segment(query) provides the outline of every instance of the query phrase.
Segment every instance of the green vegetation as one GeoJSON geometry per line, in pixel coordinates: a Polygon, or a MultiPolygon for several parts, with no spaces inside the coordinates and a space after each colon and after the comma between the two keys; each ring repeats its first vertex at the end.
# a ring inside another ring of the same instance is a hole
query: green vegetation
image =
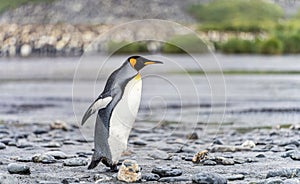
{"type": "Polygon", "coordinates": [[[162,52],[165,53],[186,53],[184,52],[193,53],[203,53],[208,51],[207,46],[202,42],[200,38],[199,39],[196,35],[188,34],[186,35],[179,35],[175,36],[167,41],[162,47],[162,52]]]}
{"type": "Polygon", "coordinates": [[[18,7],[24,4],[31,3],[49,3],[54,1],[56,0],[0,0],[0,13],[1,13],[8,9],[13,9],[18,7]]]}
{"type": "Polygon", "coordinates": [[[277,38],[270,38],[266,40],[261,43],[260,53],[265,54],[281,54],[283,51],[283,43],[277,38]]]}
{"type": "Polygon", "coordinates": [[[147,47],[147,46],[146,42],[137,42],[131,43],[123,41],[124,42],[115,42],[111,41],[113,42],[109,42],[107,46],[107,50],[109,53],[122,54],[130,53],[143,52],[148,52],[147,47]]]}
{"type": "Polygon", "coordinates": [[[201,22],[200,30],[211,30],[234,31],[242,31],[257,32],[268,29],[274,25],[277,21],[283,17],[283,11],[278,5],[261,0],[222,0],[214,0],[209,3],[193,5],[188,8],[188,10],[197,20],[201,22]]]}
{"type": "Polygon", "coordinates": [[[254,41],[245,40],[234,38],[233,38],[229,40],[228,41],[221,45],[220,49],[225,53],[235,53],[239,54],[248,53],[255,53],[256,51],[256,45],[254,41]]]}

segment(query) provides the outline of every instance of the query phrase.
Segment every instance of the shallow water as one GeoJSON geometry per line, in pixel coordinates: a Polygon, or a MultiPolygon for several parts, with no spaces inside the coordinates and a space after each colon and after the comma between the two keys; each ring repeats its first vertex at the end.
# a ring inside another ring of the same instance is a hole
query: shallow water
{"type": "MultiPolygon", "coordinates": [[[[197,55],[199,63],[195,62],[191,57],[179,55],[165,55],[153,57],[165,61],[164,65],[150,66],[142,71],[143,81],[143,92],[141,105],[137,121],[147,121],[175,123],[184,123],[188,125],[198,123],[223,123],[239,127],[274,126],[280,124],[298,123],[300,119],[300,75],[296,74],[281,73],[271,74],[263,73],[258,75],[252,74],[234,74],[222,75],[213,73],[219,70],[217,60],[224,71],[238,70],[249,71],[261,70],[266,71],[300,71],[299,55],[283,56],[262,56],[216,55],[217,61],[212,55],[197,55]],[[213,71],[212,73],[191,75],[186,71],[202,69],[206,72],[213,71]]],[[[115,56],[106,61],[107,56],[96,55],[80,58],[0,58],[0,119],[7,121],[17,121],[27,123],[35,122],[46,123],[59,119],[72,123],[77,122],[91,102],[95,99],[102,90],[107,77],[115,68],[119,67],[127,56],[115,56]]]]}

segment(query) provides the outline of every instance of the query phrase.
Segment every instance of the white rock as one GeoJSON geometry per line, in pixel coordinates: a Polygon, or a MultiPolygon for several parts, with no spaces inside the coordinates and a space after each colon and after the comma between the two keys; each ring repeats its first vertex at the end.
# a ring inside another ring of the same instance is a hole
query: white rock
{"type": "Polygon", "coordinates": [[[117,178],[119,179],[117,180],[128,182],[128,183],[133,182],[139,181],[141,178],[141,170],[139,166],[136,161],[132,160],[124,160],[118,172],[117,178]]]}
{"type": "Polygon", "coordinates": [[[31,54],[32,50],[32,48],[29,44],[25,44],[21,46],[20,55],[23,57],[27,57],[31,54]]]}
{"type": "Polygon", "coordinates": [[[254,148],[256,145],[253,141],[249,140],[247,140],[240,146],[247,148],[254,148]]]}

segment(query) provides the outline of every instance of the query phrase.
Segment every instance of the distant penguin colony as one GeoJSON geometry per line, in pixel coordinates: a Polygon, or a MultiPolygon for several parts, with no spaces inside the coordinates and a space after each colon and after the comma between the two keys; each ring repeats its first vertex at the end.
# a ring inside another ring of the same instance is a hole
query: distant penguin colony
{"type": "Polygon", "coordinates": [[[140,103],[142,88],[142,80],[139,71],[144,67],[151,64],[163,64],[159,61],[152,61],[140,56],[131,56],[124,62],[122,66],[113,72],[109,77],[106,83],[104,90],[100,95],[90,106],[84,115],[81,124],[83,125],[89,117],[97,111],[98,111],[95,127],[94,138],[94,151],[91,162],[88,167],[88,169],[93,169],[98,165],[100,161],[108,167],[109,167],[113,170],[117,170],[117,165],[123,151],[125,151],[127,147],[128,138],[137,114],[140,103]]]}

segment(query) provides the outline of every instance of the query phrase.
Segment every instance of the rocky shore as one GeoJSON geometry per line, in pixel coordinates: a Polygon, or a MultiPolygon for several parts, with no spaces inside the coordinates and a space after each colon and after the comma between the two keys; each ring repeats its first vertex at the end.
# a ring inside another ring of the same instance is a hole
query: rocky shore
{"type": "MultiPolygon", "coordinates": [[[[300,125],[294,125],[289,128],[257,129],[241,132],[237,130],[233,130],[229,127],[222,127],[218,132],[212,126],[210,131],[200,125],[194,131],[189,129],[177,129],[176,125],[169,125],[153,128],[152,123],[139,123],[131,133],[129,141],[128,150],[124,153],[120,162],[127,159],[127,164],[118,167],[136,171],[135,178],[142,178],[136,182],[160,183],[167,182],[172,183],[176,182],[183,183],[239,183],[282,184],[299,183],[300,173],[300,154],[299,150],[300,144],[300,125]]],[[[82,132],[83,130],[76,125],[71,125],[61,121],[56,121],[49,125],[35,124],[7,123],[2,122],[0,126],[0,147],[1,151],[0,166],[0,183],[39,183],[43,184],[50,183],[122,183],[118,179],[122,178],[120,174],[109,171],[101,163],[95,170],[87,170],[87,165],[91,157],[93,141],[92,136],[84,138],[82,132]]]]}

